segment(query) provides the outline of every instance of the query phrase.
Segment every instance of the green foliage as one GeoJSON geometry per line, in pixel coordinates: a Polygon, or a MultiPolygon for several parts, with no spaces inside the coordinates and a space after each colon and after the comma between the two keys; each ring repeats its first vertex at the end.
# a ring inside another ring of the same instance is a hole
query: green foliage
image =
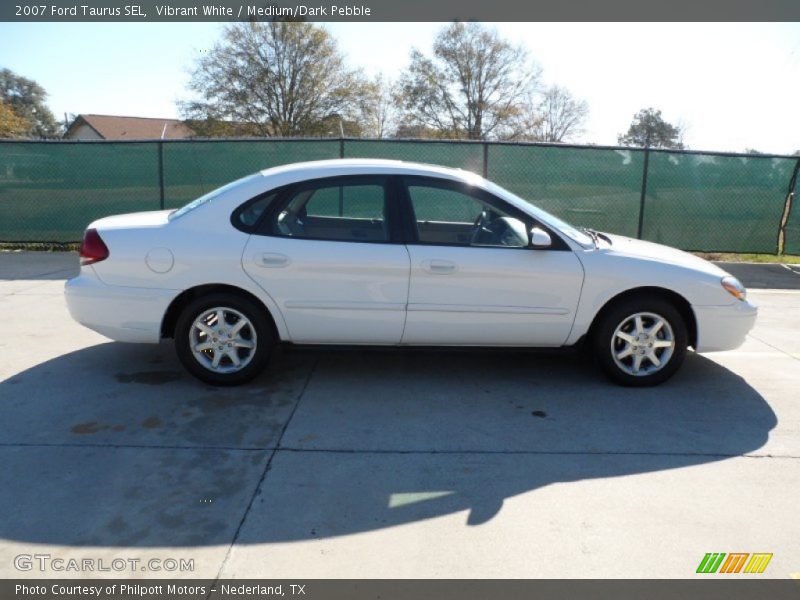
{"type": "Polygon", "coordinates": [[[667,122],[662,118],[661,111],[652,108],[648,108],[639,111],[634,117],[627,133],[618,136],[618,142],[622,145],[662,148],[669,148],[680,149],[684,148],[681,138],[683,133],[681,128],[667,122]]]}
{"type": "Polygon", "coordinates": [[[259,127],[256,125],[248,123],[238,123],[216,119],[211,117],[203,119],[188,119],[183,122],[194,133],[194,137],[205,138],[236,137],[257,137],[261,135],[259,127]]]}
{"type": "Polygon", "coordinates": [[[25,120],[17,115],[10,105],[0,100],[0,138],[15,138],[22,137],[28,129],[28,125],[25,120]]]}
{"type": "Polygon", "coordinates": [[[32,80],[18,75],[9,69],[1,69],[0,74],[0,101],[9,107],[14,114],[24,122],[24,130],[14,135],[18,137],[47,138],[56,136],[59,129],[53,115],[45,103],[47,94],[39,84],[32,80]]]}

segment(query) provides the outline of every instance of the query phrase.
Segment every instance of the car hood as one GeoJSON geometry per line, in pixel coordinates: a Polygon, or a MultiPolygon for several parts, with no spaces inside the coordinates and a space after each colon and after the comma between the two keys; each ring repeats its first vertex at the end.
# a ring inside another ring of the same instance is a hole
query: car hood
{"type": "Polygon", "coordinates": [[[164,210],[160,211],[152,211],[124,214],[111,216],[99,219],[91,223],[88,227],[101,230],[141,228],[159,227],[166,224],[171,210],[164,210]]]}
{"type": "Polygon", "coordinates": [[[694,255],[674,248],[659,244],[612,234],[602,234],[611,240],[612,244],[602,246],[600,251],[608,254],[655,261],[678,266],[715,276],[723,277],[729,274],[712,263],[694,255]]]}

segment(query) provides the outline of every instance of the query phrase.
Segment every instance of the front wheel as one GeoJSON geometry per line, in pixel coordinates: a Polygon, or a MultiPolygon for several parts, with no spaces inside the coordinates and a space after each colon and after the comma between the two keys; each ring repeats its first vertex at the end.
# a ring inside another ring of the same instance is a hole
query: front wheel
{"type": "Polygon", "coordinates": [[[222,386],[239,385],[252,379],[263,370],[275,341],[274,335],[263,310],[252,302],[236,295],[213,294],[193,300],[183,311],[176,324],[175,341],[177,355],[184,366],[192,375],[207,383],[222,386]]]}
{"type": "Polygon", "coordinates": [[[670,378],[680,367],[685,357],[688,341],[687,325],[681,314],[671,303],[656,297],[640,297],[626,300],[607,311],[601,316],[593,335],[592,346],[594,354],[606,375],[617,383],[627,386],[648,386],[660,384],[670,378]]]}

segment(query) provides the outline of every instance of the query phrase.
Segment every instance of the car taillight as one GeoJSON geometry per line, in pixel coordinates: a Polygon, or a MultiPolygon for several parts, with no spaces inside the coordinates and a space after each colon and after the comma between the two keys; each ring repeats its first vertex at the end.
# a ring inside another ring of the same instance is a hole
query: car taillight
{"type": "Polygon", "coordinates": [[[98,233],[95,229],[87,229],[84,235],[80,248],[80,262],[81,266],[93,264],[109,257],[109,251],[106,245],[98,233]]]}

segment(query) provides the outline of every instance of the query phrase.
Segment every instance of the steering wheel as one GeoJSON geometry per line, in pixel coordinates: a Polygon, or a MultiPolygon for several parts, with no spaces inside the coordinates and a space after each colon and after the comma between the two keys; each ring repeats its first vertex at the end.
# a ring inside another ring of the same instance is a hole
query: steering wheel
{"type": "Polygon", "coordinates": [[[483,209],[476,219],[473,226],[473,230],[470,241],[470,244],[478,244],[483,234],[487,234],[493,237],[495,233],[490,229],[489,224],[491,223],[489,211],[485,209],[483,209]]]}
{"type": "Polygon", "coordinates": [[[278,215],[277,224],[279,231],[282,235],[291,236],[299,235],[301,236],[305,235],[304,228],[304,223],[298,215],[288,210],[285,210],[278,215]]]}

